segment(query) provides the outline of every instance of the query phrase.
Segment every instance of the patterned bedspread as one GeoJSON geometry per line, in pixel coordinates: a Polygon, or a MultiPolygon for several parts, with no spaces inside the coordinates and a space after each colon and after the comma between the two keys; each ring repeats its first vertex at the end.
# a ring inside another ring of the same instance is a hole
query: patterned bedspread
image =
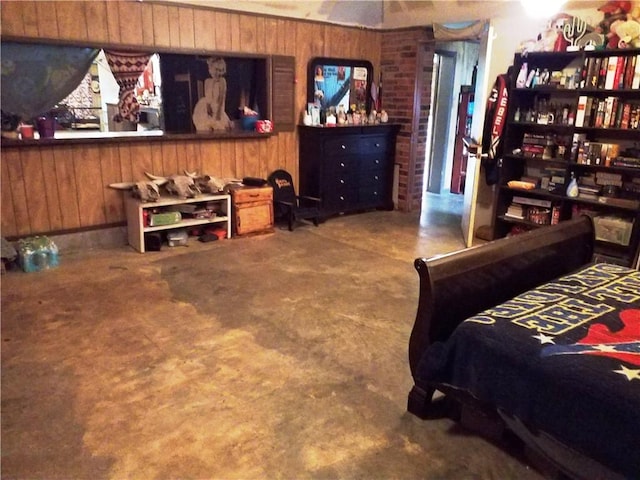
{"type": "Polygon", "coordinates": [[[463,322],[445,343],[435,343],[426,351],[418,367],[418,378],[430,383],[459,389],[516,417],[532,429],[540,429],[581,453],[630,478],[640,478],[640,272],[615,265],[592,264],[577,272],[529,291],[463,322]]]}

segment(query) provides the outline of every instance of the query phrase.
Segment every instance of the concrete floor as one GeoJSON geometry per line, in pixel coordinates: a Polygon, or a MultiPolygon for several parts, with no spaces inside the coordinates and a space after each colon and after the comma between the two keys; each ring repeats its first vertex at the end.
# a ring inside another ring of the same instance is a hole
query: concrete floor
{"type": "Polygon", "coordinates": [[[519,460],[506,445],[494,445],[448,420],[421,421],[406,412],[406,396],[412,384],[407,361],[407,345],[417,306],[418,278],[412,266],[413,258],[448,252],[463,247],[459,224],[462,198],[428,195],[423,216],[391,212],[376,212],[332,218],[317,228],[305,225],[291,232],[277,228],[273,234],[203,244],[192,240],[188,246],[141,254],[124,247],[62,251],[60,267],[40,273],[9,272],[2,277],[2,479],[264,479],[319,478],[538,479],[542,477],[519,460]]]}

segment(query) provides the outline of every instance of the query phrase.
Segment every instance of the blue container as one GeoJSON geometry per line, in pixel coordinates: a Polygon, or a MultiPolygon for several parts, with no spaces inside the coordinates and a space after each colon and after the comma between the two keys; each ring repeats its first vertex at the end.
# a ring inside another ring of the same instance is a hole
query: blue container
{"type": "Polygon", "coordinates": [[[24,272],[37,272],[48,269],[57,267],[59,264],[58,249],[54,242],[45,236],[37,236],[19,240],[17,244],[18,256],[19,263],[24,272]]]}
{"type": "Polygon", "coordinates": [[[255,131],[256,124],[258,120],[258,115],[246,115],[248,116],[243,116],[241,120],[243,130],[248,131],[255,131]]]}

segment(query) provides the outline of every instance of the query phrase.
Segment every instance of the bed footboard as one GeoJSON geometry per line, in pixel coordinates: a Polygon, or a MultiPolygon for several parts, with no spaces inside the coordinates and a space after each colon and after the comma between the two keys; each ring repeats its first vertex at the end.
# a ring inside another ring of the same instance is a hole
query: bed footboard
{"type": "Polygon", "coordinates": [[[579,218],[512,237],[500,239],[489,243],[429,259],[419,258],[415,260],[415,267],[419,275],[419,301],[416,319],[409,342],[409,364],[415,384],[409,395],[408,411],[422,418],[428,417],[435,386],[422,384],[416,377],[417,366],[425,350],[434,342],[445,341],[462,321],[486,309],[504,302],[525,291],[573,271],[590,262],[593,256],[594,236],[593,224],[589,217],[584,216],[579,218]]]}

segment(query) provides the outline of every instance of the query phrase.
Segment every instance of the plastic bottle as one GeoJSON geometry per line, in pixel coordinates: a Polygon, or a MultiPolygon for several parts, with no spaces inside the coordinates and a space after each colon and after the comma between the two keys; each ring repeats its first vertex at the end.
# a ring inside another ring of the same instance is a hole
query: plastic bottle
{"type": "Polygon", "coordinates": [[[527,62],[523,62],[520,71],[516,80],[516,88],[525,88],[527,82],[528,72],[528,66],[527,62]]]}

